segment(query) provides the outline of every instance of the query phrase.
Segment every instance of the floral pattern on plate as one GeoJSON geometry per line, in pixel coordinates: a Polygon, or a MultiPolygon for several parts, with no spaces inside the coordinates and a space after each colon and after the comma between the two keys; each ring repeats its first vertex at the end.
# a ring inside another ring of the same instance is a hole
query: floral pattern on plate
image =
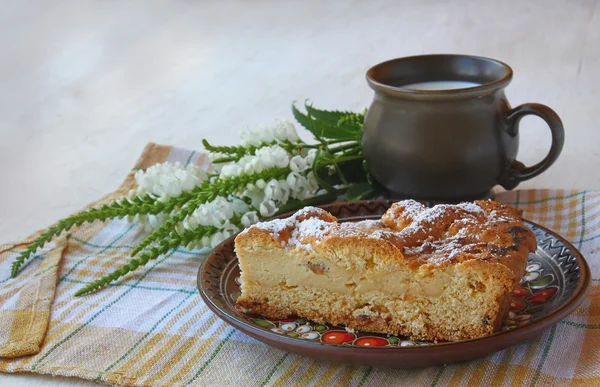
{"type": "Polygon", "coordinates": [[[292,316],[286,319],[280,320],[274,320],[266,318],[236,304],[235,309],[245,316],[248,321],[254,325],[263,328],[267,328],[271,331],[277,334],[293,338],[314,341],[319,341],[326,344],[349,345],[369,347],[380,347],[384,346],[393,347],[401,347],[424,346],[430,343],[409,340],[405,338],[389,335],[385,335],[369,333],[360,333],[342,327],[316,323],[309,320],[292,316]]]}
{"type": "Polygon", "coordinates": [[[553,297],[557,293],[558,289],[554,274],[550,273],[545,273],[545,270],[540,262],[533,261],[529,261],[524,275],[518,287],[513,290],[509,314],[503,322],[503,330],[509,330],[526,324],[534,320],[533,316],[543,311],[545,307],[545,303],[553,297]]]}

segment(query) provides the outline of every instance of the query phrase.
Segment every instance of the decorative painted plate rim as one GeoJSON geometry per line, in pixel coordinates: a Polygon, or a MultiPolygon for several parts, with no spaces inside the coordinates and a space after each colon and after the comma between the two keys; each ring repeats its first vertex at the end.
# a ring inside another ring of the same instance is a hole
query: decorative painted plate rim
{"type": "MultiPolygon", "coordinates": [[[[415,351],[430,353],[444,349],[474,344],[478,346],[485,346],[490,343],[490,348],[502,349],[540,334],[546,329],[552,326],[568,315],[581,304],[589,290],[591,279],[590,269],[583,255],[566,239],[549,229],[534,222],[526,220],[529,224],[542,230],[561,242],[570,252],[576,258],[580,277],[577,285],[570,296],[546,315],[530,323],[508,330],[478,338],[453,342],[436,343],[423,346],[398,346],[390,347],[350,346],[343,344],[324,343],[320,341],[305,341],[278,335],[274,333],[268,332],[238,318],[229,311],[222,308],[214,302],[213,297],[206,289],[207,282],[207,266],[211,265],[216,253],[227,246],[232,246],[236,235],[229,238],[216,247],[206,258],[199,269],[197,280],[199,292],[202,298],[207,305],[216,315],[229,324],[247,334],[268,344],[284,349],[288,346],[302,348],[306,350],[315,350],[325,347],[365,352],[384,351],[415,351]],[[497,345],[498,341],[506,341],[510,337],[518,340],[509,345],[497,345]]],[[[398,200],[372,200],[367,201],[344,202],[318,206],[327,210],[366,205],[388,207],[398,200]]],[[[348,221],[357,220],[376,214],[368,214],[339,219],[348,221]]],[[[226,270],[229,264],[221,269],[222,275],[226,270]]],[[[279,218],[288,217],[290,213],[279,216],[279,218]]],[[[223,276],[218,280],[222,286],[223,276]]],[[[223,294],[219,292],[222,298],[223,294]]]]}

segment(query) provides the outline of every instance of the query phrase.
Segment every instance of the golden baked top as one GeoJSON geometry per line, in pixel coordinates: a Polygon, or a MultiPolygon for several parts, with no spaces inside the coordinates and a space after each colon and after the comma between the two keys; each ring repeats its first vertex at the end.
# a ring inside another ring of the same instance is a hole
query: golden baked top
{"type": "Polygon", "coordinates": [[[528,254],[536,249],[535,235],[523,223],[520,210],[490,200],[452,205],[439,205],[429,208],[413,200],[406,200],[394,204],[379,220],[338,223],[334,216],[319,208],[307,207],[285,219],[277,219],[254,225],[241,234],[241,239],[248,238],[242,235],[266,236],[284,248],[308,253],[318,250],[352,246],[357,248],[368,245],[377,247],[385,257],[405,264],[412,268],[428,265],[440,266],[474,260],[503,264],[513,271],[519,278],[528,254]]]}

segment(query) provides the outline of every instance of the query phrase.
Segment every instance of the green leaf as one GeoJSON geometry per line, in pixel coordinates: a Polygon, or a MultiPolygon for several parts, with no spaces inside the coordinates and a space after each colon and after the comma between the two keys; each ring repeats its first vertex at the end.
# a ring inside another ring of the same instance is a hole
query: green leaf
{"type": "Polygon", "coordinates": [[[352,112],[338,111],[329,111],[317,109],[310,105],[305,103],[305,107],[308,114],[309,114],[316,119],[326,122],[329,122],[330,124],[337,125],[339,121],[345,117],[350,116],[356,114],[352,112]]]}
{"type": "Polygon", "coordinates": [[[337,128],[336,131],[345,135],[351,136],[355,139],[360,139],[356,136],[361,132],[364,121],[364,114],[345,111],[330,111],[317,109],[310,105],[305,103],[305,108],[308,114],[316,120],[328,123],[330,125],[337,128]]]}
{"type": "Polygon", "coordinates": [[[314,132],[313,133],[311,120],[309,116],[299,111],[295,106],[295,104],[292,104],[292,112],[297,122],[316,136],[318,135],[314,132]]]}
{"type": "Polygon", "coordinates": [[[254,319],[250,319],[251,322],[257,325],[262,327],[269,328],[274,326],[274,324],[268,321],[263,319],[256,318],[254,319]]]}
{"type": "Polygon", "coordinates": [[[149,214],[170,213],[174,209],[186,203],[190,198],[189,192],[185,192],[177,197],[172,198],[165,202],[160,202],[154,198],[149,196],[139,197],[129,200],[116,200],[108,204],[104,204],[96,208],[92,208],[60,220],[57,224],[51,227],[28,245],[26,249],[22,251],[12,264],[11,269],[11,276],[15,277],[26,260],[30,258],[33,254],[56,236],[68,231],[75,226],[80,226],[85,223],[91,223],[98,220],[103,221],[114,218],[122,218],[129,215],[140,214],[149,214]]]}
{"type": "Polygon", "coordinates": [[[346,199],[350,201],[367,199],[373,197],[376,192],[376,188],[367,182],[363,182],[365,183],[360,183],[352,185],[346,192],[346,199]]]}
{"type": "Polygon", "coordinates": [[[554,277],[552,274],[549,274],[530,282],[530,286],[535,289],[543,288],[547,286],[554,281],[554,277]]]}
{"type": "Polygon", "coordinates": [[[329,119],[321,119],[311,115],[310,110],[307,115],[299,111],[293,103],[292,107],[292,111],[295,118],[300,124],[308,130],[320,141],[323,139],[344,140],[356,140],[361,128],[357,128],[352,125],[338,126],[339,120],[334,122],[329,119]]]}

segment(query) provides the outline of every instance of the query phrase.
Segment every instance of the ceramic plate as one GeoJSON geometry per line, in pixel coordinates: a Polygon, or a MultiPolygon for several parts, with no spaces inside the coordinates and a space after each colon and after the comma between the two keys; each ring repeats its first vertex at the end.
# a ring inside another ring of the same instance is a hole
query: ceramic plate
{"type": "MultiPolygon", "coordinates": [[[[237,306],[235,301],[240,294],[238,261],[234,249],[234,237],[228,239],[215,249],[202,265],[198,275],[198,286],[202,297],[211,310],[228,323],[256,339],[278,348],[310,357],[353,364],[389,366],[406,368],[442,364],[475,358],[506,348],[538,335],[573,311],[583,300],[589,287],[590,279],[589,267],[580,253],[566,240],[547,229],[532,222],[525,222],[535,233],[538,245],[537,251],[529,256],[527,271],[518,287],[514,292],[509,316],[504,320],[502,332],[481,338],[451,343],[433,343],[409,340],[403,337],[363,332],[349,332],[342,327],[316,323],[305,319],[292,316],[284,320],[271,320],[237,306]]],[[[342,221],[355,221],[380,218],[393,202],[382,200],[331,204],[322,207],[342,221]]]]}

